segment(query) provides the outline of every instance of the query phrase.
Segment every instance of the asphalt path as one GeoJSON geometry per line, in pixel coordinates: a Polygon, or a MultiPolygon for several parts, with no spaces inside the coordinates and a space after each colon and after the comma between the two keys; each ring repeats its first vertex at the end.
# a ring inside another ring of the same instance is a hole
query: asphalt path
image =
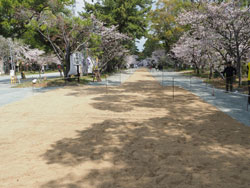
{"type": "MultiPolygon", "coordinates": [[[[10,76],[0,76],[0,107],[23,99],[30,96],[37,94],[41,92],[45,92],[47,90],[43,89],[23,88],[12,88],[13,85],[11,85],[10,76]]],[[[39,78],[39,74],[36,74],[32,75],[27,75],[26,78],[28,79],[22,81],[21,76],[16,77],[18,78],[18,82],[25,82],[30,81],[30,82],[34,79],[35,79],[39,78]]],[[[44,78],[44,77],[49,78],[53,78],[60,77],[60,73],[47,73],[45,74],[41,74],[41,77],[44,78]]]]}
{"type": "MultiPolygon", "coordinates": [[[[23,99],[30,96],[38,94],[42,92],[45,92],[54,88],[56,87],[50,88],[12,88],[10,77],[11,76],[0,76],[0,107],[9,104],[23,99]]],[[[110,76],[106,79],[104,79],[100,82],[90,82],[89,85],[98,86],[100,85],[117,86],[121,84],[127,80],[134,72],[137,69],[128,69],[130,70],[125,70],[117,72],[117,73],[110,76]]],[[[36,74],[32,75],[28,75],[26,76],[27,80],[23,80],[22,81],[21,76],[16,77],[18,78],[18,82],[30,82],[34,79],[38,79],[39,78],[39,74],[36,74]]],[[[60,77],[60,73],[56,73],[49,73],[41,74],[41,80],[45,77],[49,79],[50,78],[55,78],[60,77]]]]}
{"type": "Polygon", "coordinates": [[[177,72],[159,71],[152,69],[151,74],[159,81],[161,85],[166,86],[174,86],[172,85],[178,86],[187,90],[198,96],[205,101],[211,104],[238,121],[250,127],[250,106],[247,101],[248,99],[246,95],[243,95],[236,90],[232,93],[225,93],[225,90],[220,89],[216,89],[212,86],[203,82],[203,80],[195,77],[189,77],[177,72]]]}

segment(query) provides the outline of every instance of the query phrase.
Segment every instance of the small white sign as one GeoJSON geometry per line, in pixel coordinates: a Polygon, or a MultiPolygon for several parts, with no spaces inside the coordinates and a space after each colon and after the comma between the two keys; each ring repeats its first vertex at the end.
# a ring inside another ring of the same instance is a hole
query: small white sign
{"type": "Polygon", "coordinates": [[[15,71],[14,70],[10,70],[10,76],[13,77],[15,76],[15,71]]]}
{"type": "Polygon", "coordinates": [[[80,53],[80,52],[76,52],[72,54],[71,57],[70,57],[73,64],[73,65],[77,66],[81,65],[81,63],[83,60],[83,54],[80,53]]]}

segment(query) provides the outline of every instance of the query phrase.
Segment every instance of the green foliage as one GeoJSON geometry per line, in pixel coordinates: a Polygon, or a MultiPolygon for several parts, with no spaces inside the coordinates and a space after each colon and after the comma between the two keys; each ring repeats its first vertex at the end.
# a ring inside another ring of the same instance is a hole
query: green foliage
{"type": "Polygon", "coordinates": [[[149,35],[147,40],[144,45],[144,51],[143,49],[144,58],[149,57],[150,57],[155,50],[160,49],[163,47],[162,44],[160,44],[158,39],[152,35],[149,35]]]}
{"type": "MultiPolygon", "coordinates": [[[[159,0],[157,4],[157,9],[151,12],[150,14],[152,19],[151,18],[152,23],[151,28],[155,36],[155,40],[157,40],[163,43],[166,51],[168,52],[171,48],[172,45],[176,43],[185,30],[186,28],[177,24],[176,18],[177,18],[179,13],[184,9],[189,9],[192,7],[192,3],[190,1],[176,0],[159,0]]],[[[149,40],[149,44],[149,48],[153,41],[149,40]]]]}
{"type": "Polygon", "coordinates": [[[126,34],[134,39],[139,39],[146,35],[147,31],[148,23],[147,14],[151,8],[152,0],[126,0],[128,1],[120,0],[101,0],[101,4],[100,2],[93,5],[88,3],[87,2],[85,6],[86,12],[81,14],[84,17],[88,16],[93,13],[99,20],[105,22],[106,26],[117,25],[119,32],[126,34]]]}
{"type": "Polygon", "coordinates": [[[90,50],[92,55],[96,58],[101,56],[103,53],[102,49],[100,48],[102,40],[101,42],[101,36],[93,34],[91,34],[89,42],[89,50],[90,50]]]}
{"type": "Polygon", "coordinates": [[[46,48],[46,43],[41,43],[40,38],[36,32],[33,27],[29,26],[30,22],[33,18],[38,16],[42,11],[47,10],[51,10],[54,12],[68,12],[65,8],[66,6],[71,4],[73,0],[0,0],[0,35],[5,37],[18,38],[22,38],[29,44],[33,47],[43,46],[39,48],[46,48]]]}

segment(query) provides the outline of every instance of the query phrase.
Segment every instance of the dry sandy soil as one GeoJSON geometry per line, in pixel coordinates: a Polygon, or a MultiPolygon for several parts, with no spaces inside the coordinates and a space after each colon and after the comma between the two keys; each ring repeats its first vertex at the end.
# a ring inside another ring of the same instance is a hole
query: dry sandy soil
{"type": "Polygon", "coordinates": [[[120,87],[110,87],[107,94],[104,87],[74,87],[59,89],[35,96],[26,99],[0,108],[0,188],[204,188],[250,188],[250,127],[246,127],[190,93],[180,88],[176,88],[175,102],[172,97],[172,88],[162,88],[145,69],[140,69],[125,83],[120,87]]]}

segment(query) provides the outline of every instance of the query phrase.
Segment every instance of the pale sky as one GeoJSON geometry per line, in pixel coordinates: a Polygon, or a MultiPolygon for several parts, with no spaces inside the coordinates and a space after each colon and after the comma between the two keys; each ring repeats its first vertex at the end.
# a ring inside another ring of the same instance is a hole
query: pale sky
{"type": "MultiPolygon", "coordinates": [[[[80,12],[83,11],[84,4],[83,0],[76,0],[76,12],[80,12]]],[[[137,41],[136,45],[137,43],[137,48],[140,50],[138,51],[142,51],[144,47],[143,46],[146,41],[146,39],[144,38],[140,39],[142,40],[137,41]]],[[[86,0],[86,2],[92,3],[92,0],[86,0]]],[[[94,1],[95,3],[95,0],[94,1]]]]}

